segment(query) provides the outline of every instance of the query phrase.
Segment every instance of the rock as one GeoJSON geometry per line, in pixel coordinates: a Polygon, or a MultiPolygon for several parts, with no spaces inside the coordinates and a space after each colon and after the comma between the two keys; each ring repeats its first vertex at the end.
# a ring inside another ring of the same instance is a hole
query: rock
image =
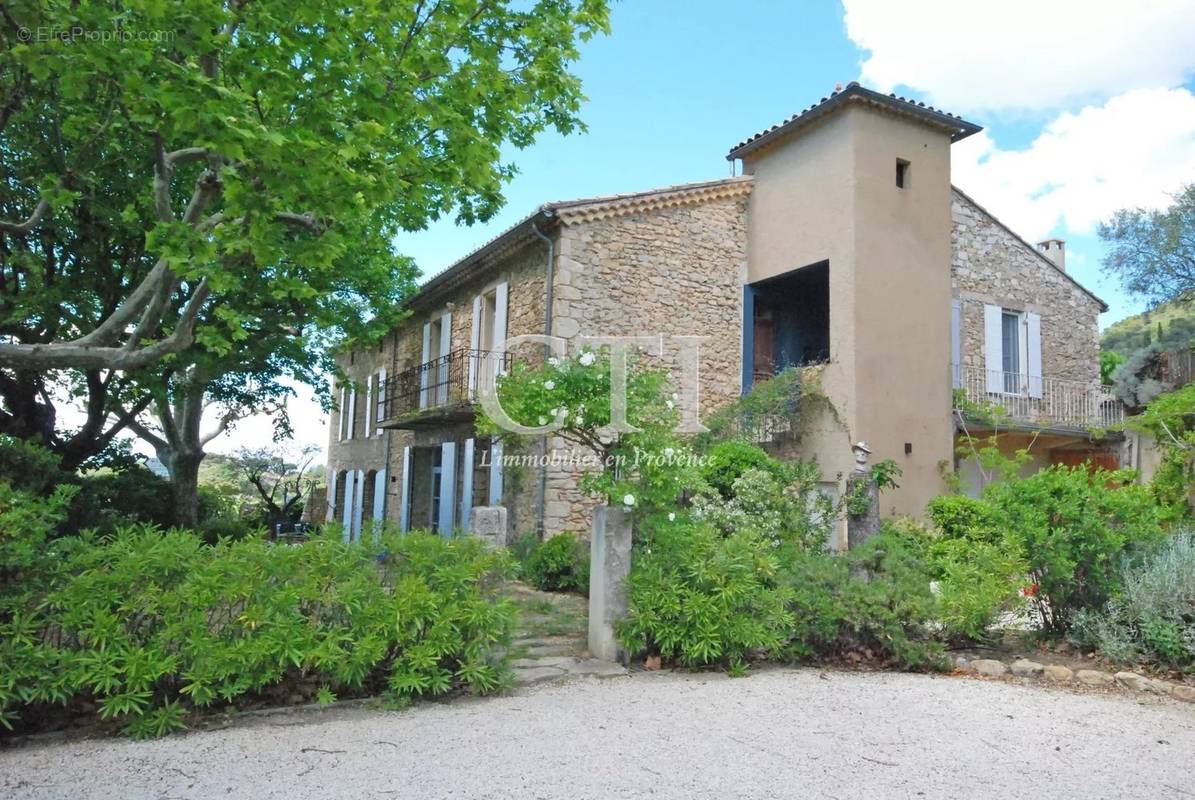
{"type": "Polygon", "coordinates": [[[1070,682],[1074,676],[1073,670],[1061,665],[1049,665],[1044,667],[1043,674],[1046,679],[1057,682],[1070,682]]]}
{"type": "Polygon", "coordinates": [[[1089,686],[1097,687],[1110,685],[1114,680],[1113,676],[1107,672],[1095,670],[1086,669],[1077,671],[1076,677],[1080,683],[1089,686]]]}
{"type": "Polygon", "coordinates": [[[551,667],[535,667],[531,668],[513,669],[516,685],[529,685],[566,676],[567,673],[562,669],[551,667]]]}
{"type": "Polygon", "coordinates": [[[1164,682],[1151,679],[1133,672],[1122,671],[1115,674],[1115,680],[1121,685],[1134,691],[1143,692],[1148,692],[1161,695],[1170,694],[1170,686],[1164,682]]]}
{"type": "Polygon", "coordinates": [[[963,670],[967,670],[970,664],[970,660],[966,657],[961,655],[955,657],[953,662],[956,669],[963,670]]]}
{"type": "Polygon", "coordinates": [[[1004,664],[998,660],[990,659],[979,659],[971,662],[970,667],[973,671],[979,674],[991,677],[999,677],[1004,675],[1007,670],[1004,664]]]}
{"type": "Polygon", "coordinates": [[[1114,676],[1116,682],[1125,687],[1135,691],[1145,691],[1146,686],[1148,679],[1142,676],[1132,672],[1123,671],[1117,672],[1114,676]]]}
{"type": "Polygon", "coordinates": [[[1172,687],[1171,692],[1171,696],[1184,702],[1195,703],[1195,687],[1182,685],[1177,685],[1172,687]]]}
{"type": "Polygon", "coordinates": [[[1011,666],[1011,672],[1018,677],[1035,677],[1041,674],[1045,667],[1040,663],[1025,659],[1017,659],[1011,666]]]}
{"type": "Polygon", "coordinates": [[[512,668],[517,669],[544,667],[548,667],[565,668],[576,661],[576,658],[569,656],[551,656],[539,658],[522,658],[514,660],[511,664],[512,668]]]}

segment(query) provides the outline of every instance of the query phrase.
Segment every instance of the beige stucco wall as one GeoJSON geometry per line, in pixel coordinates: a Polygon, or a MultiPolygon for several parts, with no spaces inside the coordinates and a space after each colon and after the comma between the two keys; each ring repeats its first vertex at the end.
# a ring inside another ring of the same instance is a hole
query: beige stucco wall
{"type": "Polygon", "coordinates": [[[893,459],[904,471],[901,487],[882,496],[882,513],[921,514],[927,501],[944,489],[940,468],[952,459],[949,374],[950,244],[949,136],[909,120],[853,105],[744,159],[745,171],[754,175],[749,224],[749,273],[753,282],[824,260],[829,260],[831,364],[825,369],[821,386],[837,410],[837,420],[819,420],[801,443],[799,454],[817,459],[827,480],[838,478],[851,470],[850,440],[866,439],[874,452],[873,460],[893,459]],[[911,163],[906,189],[895,186],[896,159],[911,163]]]}
{"type": "Polygon", "coordinates": [[[956,191],[952,193],[953,293],[962,303],[961,359],[964,366],[985,369],[984,332],[984,304],[993,304],[1014,310],[1035,312],[1041,316],[1041,349],[1043,377],[1095,384],[1099,378],[1099,343],[1098,316],[1101,311],[1099,302],[1034,249],[964,195],[956,191]]]}

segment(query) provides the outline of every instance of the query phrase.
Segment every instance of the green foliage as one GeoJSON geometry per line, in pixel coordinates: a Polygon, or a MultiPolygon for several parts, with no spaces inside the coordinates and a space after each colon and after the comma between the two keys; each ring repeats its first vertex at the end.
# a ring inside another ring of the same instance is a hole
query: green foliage
{"type": "Polygon", "coordinates": [[[1164,455],[1151,484],[1163,521],[1174,522],[1188,518],[1191,514],[1192,487],[1195,487],[1195,382],[1175,391],[1157,397],[1140,414],[1127,421],[1130,427],[1151,434],[1164,455]]]}
{"type": "Polygon", "coordinates": [[[173,521],[173,498],[170,483],[138,463],[116,471],[105,470],[73,479],[79,484],[79,490],[68,517],[62,527],[62,533],[75,534],[85,529],[93,529],[102,534],[110,534],[119,527],[133,523],[146,523],[166,527],[173,521]]]}
{"type": "Polygon", "coordinates": [[[937,620],[945,637],[954,640],[982,641],[987,638],[990,629],[1001,615],[1017,611],[1024,605],[1023,589],[1028,565],[1014,537],[1006,535],[997,540],[939,538],[930,543],[925,558],[937,595],[937,620]]]}
{"type": "Polygon", "coordinates": [[[1126,356],[1118,352],[1110,350],[1102,350],[1100,354],[1100,373],[1102,386],[1112,386],[1114,382],[1113,376],[1116,371],[1126,360],[1126,356]]]}
{"type": "MultiPolygon", "coordinates": [[[[677,394],[670,394],[667,371],[645,367],[641,360],[628,357],[626,404],[627,421],[636,431],[612,432],[610,353],[586,350],[572,357],[552,357],[542,364],[516,363],[508,374],[499,378],[497,396],[504,414],[517,425],[553,433],[580,450],[589,468],[581,480],[582,489],[616,504],[630,505],[641,513],[674,505],[684,488],[700,481],[691,448],[674,434],[679,418],[677,394]]],[[[533,434],[512,430],[486,413],[480,414],[477,425],[479,434],[498,436],[516,451],[533,434]]]]}
{"type": "Polygon", "coordinates": [[[81,698],[95,698],[101,718],[124,721],[131,736],[158,735],[180,726],[188,710],[252,698],[273,687],[304,682],[354,694],[381,690],[399,698],[443,693],[457,686],[484,693],[504,685],[506,670],[498,649],[510,638],[513,608],[494,597],[494,579],[510,572],[510,562],[473,539],[445,540],[429,534],[386,535],[377,547],[344,543],[337,537],[319,537],[301,546],[273,546],[256,538],[204,547],[193,533],[129,525],[107,539],[68,537],[55,542],[56,558],[47,560],[44,590],[10,606],[0,622],[0,720],[10,725],[26,703],[70,703],[81,698]]]}
{"type": "Polygon", "coordinates": [[[1076,614],[1073,637],[1083,645],[1097,648],[1106,656],[1120,662],[1135,663],[1145,660],[1166,667],[1190,671],[1195,665],[1195,533],[1189,530],[1169,536],[1156,548],[1141,557],[1123,563],[1119,582],[1121,590],[1101,609],[1084,610],[1076,614]]]}
{"type": "Polygon", "coordinates": [[[1139,546],[1151,544],[1160,534],[1157,510],[1149,487],[1127,483],[1131,474],[1057,465],[1025,477],[1012,477],[986,487],[983,500],[989,504],[999,527],[1012,535],[1028,562],[1032,582],[1039,588],[1032,600],[1046,631],[1057,634],[1066,633],[1076,610],[1102,607],[1117,587],[1117,567],[1121,558],[1139,546]]]}
{"type": "Polygon", "coordinates": [[[729,498],[711,487],[699,488],[692,500],[693,516],[707,521],[723,534],[750,531],[777,545],[784,543],[802,549],[821,549],[827,540],[836,514],[835,504],[830,496],[819,491],[820,471],[815,462],[794,462],[778,472],[750,467],[732,482],[729,498]]]}
{"type": "Polygon", "coordinates": [[[714,488],[718,490],[724,498],[729,499],[734,495],[733,486],[736,480],[750,469],[761,469],[783,484],[787,484],[791,477],[785,464],[774,458],[759,447],[740,440],[727,440],[715,444],[704,453],[705,457],[700,468],[701,477],[714,488]]]}
{"type": "Polygon", "coordinates": [[[1173,302],[1159,305],[1146,311],[1112,324],[1101,335],[1101,354],[1114,353],[1125,358],[1141,348],[1154,344],[1160,344],[1167,350],[1195,345],[1195,306],[1190,303],[1173,302]]]}
{"type": "Polygon", "coordinates": [[[50,492],[64,477],[60,467],[60,458],[47,450],[33,443],[5,435],[0,435],[0,483],[6,483],[14,489],[29,491],[34,494],[44,494],[50,492]]]}
{"type": "Polygon", "coordinates": [[[738,669],[754,650],[766,655],[778,652],[794,622],[787,605],[790,591],[781,583],[775,545],[751,529],[724,536],[708,523],[681,520],[661,527],[635,552],[628,581],[629,615],[616,628],[620,640],[629,653],[657,653],[666,659],[686,665],[720,664],[738,669]]]}
{"type": "Polygon", "coordinates": [[[1000,539],[1000,532],[994,511],[986,502],[963,495],[940,495],[929,502],[926,513],[943,538],[992,543],[1000,539]]]}
{"type": "Polygon", "coordinates": [[[935,637],[936,602],[923,561],[903,537],[886,531],[869,539],[862,547],[839,556],[822,553],[803,553],[795,560],[789,580],[791,587],[790,606],[795,624],[785,645],[788,656],[796,659],[825,658],[889,662],[908,669],[945,668],[944,647],[935,637]]]}
{"type": "Polygon", "coordinates": [[[529,583],[537,588],[548,591],[571,591],[589,594],[590,556],[588,543],[569,533],[560,533],[541,542],[537,540],[522,560],[522,576],[529,583]]]}
{"type": "MultiPolygon", "coordinates": [[[[0,64],[22,102],[12,109],[5,130],[16,218],[25,218],[41,198],[52,205],[44,224],[23,242],[21,288],[0,318],[17,317],[65,299],[49,327],[72,339],[81,319],[100,319],[124,297],[101,291],[103,280],[128,291],[147,273],[97,257],[77,260],[91,271],[73,295],[75,258],[58,257],[42,270],[43,246],[57,250],[55,219],[83,205],[89,213],[62,227],[75,234],[84,221],[130,228],[153,256],[173,271],[164,285],[191,294],[205,277],[219,310],[206,316],[195,336],[202,349],[224,354],[262,332],[279,341],[260,316],[261,306],[302,308],[293,325],[340,329],[350,337],[375,335],[391,322],[412,265],[392,255],[390,243],[398,230],[416,230],[454,209],[463,223],[487,219],[502,205],[502,188],[514,173],[503,154],[505,146],[526,147],[546,129],[567,134],[580,128],[581,83],[572,70],[581,42],[608,29],[609,8],[600,0],[431,4],[383,3],[345,9],[318,2],[194,0],[183,9],[153,0],[131,0],[119,8],[120,29],[168,36],[119,38],[102,46],[50,37],[6,46],[0,64]]],[[[112,31],[113,11],[102,4],[25,4],[11,23],[33,31],[112,31]]]]}
{"type": "Polygon", "coordinates": [[[700,435],[699,447],[706,447],[712,442],[749,440],[761,432],[797,439],[801,436],[805,424],[817,408],[827,408],[832,415],[837,413],[820,388],[822,364],[801,367],[788,367],[768,380],[756,382],[750,391],[702,420],[708,431],[700,435]]]}
{"type": "Polygon", "coordinates": [[[1100,224],[1098,232],[1101,238],[1108,246],[1103,262],[1104,271],[1118,277],[1127,292],[1145,298],[1154,304],[1172,301],[1189,302],[1195,297],[1195,198],[1195,184],[1188,184],[1175,197],[1173,205],[1163,210],[1135,208],[1118,210],[1108,222],[1100,224]]]}
{"type": "MultiPolygon", "coordinates": [[[[55,535],[66,516],[77,487],[62,484],[45,496],[15,489],[6,481],[0,480],[0,619],[5,611],[5,604],[12,595],[32,591],[38,584],[45,563],[50,557],[46,551],[46,545],[55,535]]],[[[0,706],[0,722],[3,711],[0,706]]]]}

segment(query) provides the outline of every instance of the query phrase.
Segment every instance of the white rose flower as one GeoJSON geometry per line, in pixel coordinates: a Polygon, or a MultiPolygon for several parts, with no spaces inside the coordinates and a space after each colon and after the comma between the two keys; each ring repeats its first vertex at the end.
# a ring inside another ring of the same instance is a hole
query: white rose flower
{"type": "Polygon", "coordinates": [[[677,393],[672,393],[671,398],[674,401],[678,401],[679,398],[677,393]]]}
{"type": "Polygon", "coordinates": [[[676,519],[676,513],[674,512],[670,512],[668,516],[669,521],[675,521],[676,519]]]}
{"type": "Polygon", "coordinates": [[[595,363],[596,357],[593,353],[589,351],[582,353],[578,360],[581,365],[586,367],[591,366],[595,363]]]}
{"type": "Polygon", "coordinates": [[[667,402],[666,400],[666,407],[670,410],[674,409],[674,404],[672,400],[668,400],[667,402]]]}
{"type": "Polygon", "coordinates": [[[629,507],[633,506],[635,502],[635,498],[633,495],[628,493],[629,494],[624,495],[623,502],[625,506],[629,507]]]}
{"type": "Polygon", "coordinates": [[[550,379],[545,381],[543,385],[545,389],[550,391],[554,389],[556,384],[550,379]]]}
{"type": "Polygon", "coordinates": [[[554,356],[547,358],[547,363],[551,366],[555,367],[559,365],[560,362],[558,358],[554,356]]]}

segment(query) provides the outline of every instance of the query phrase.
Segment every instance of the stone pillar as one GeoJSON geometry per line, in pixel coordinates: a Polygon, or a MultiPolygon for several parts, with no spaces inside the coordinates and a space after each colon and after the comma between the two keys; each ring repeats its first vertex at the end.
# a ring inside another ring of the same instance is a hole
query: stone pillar
{"type": "Polygon", "coordinates": [[[846,493],[847,498],[855,498],[858,491],[866,500],[866,510],[861,513],[852,513],[848,505],[847,526],[847,549],[854,549],[860,546],[868,539],[879,531],[881,523],[879,508],[879,492],[877,484],[870,472],[852,474],[847,482],[846,493]]]}
{"type": "Polygon", "coordinates": [[[589,598],[588,649],[595,658],[611,661],[625,661],[625,655],[614,634],[613,623],[626,615],[628,605],[626,581],[630,569],[632,536],[630,514],[623,508],[603,505],[595,508],[591,539],[591,556],[589,598]]]}
{"type": "Polygon", "coordinates": [[[477,506],[472,508],[470,515],[470,528],[472,535],[483,540],[492,548],[498,548],[507,546],[507,509],[503,506],[477,506]]]}

